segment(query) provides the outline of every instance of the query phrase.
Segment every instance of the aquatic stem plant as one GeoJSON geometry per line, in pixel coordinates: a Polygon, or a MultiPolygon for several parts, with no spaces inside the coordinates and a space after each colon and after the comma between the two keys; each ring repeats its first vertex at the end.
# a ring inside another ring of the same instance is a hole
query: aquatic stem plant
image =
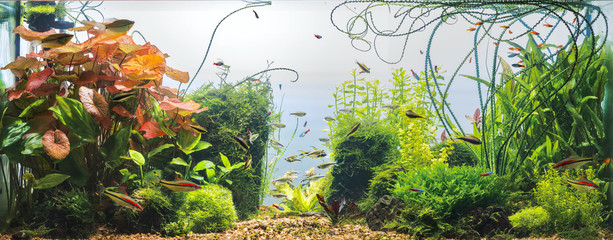
{"type": "Polygon", "coordinates": [[[296,125],[294,130],[289,140],[285,145],[281,151],[277,150],[277,154],[275,160],[272,161],[272,166],[270,167],[269,168],[266,164],[265,171],[263,179],[262,177],[261,192],[262,196],[260,197],[263,198],[264,194],[268,193],[268,186],[272,181],[273,176],[277,162],[279,161],[293,140],[297,131],[299,124],[299,118],[296,118],[296,125]]]}

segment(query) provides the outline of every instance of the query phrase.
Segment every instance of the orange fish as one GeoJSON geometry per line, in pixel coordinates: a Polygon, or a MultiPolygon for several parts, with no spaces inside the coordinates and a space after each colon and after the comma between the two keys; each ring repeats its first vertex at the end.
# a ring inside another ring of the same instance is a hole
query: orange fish
{"type": "Polygon", "coordinates": [[[508,26],[504,25],[499,27],[506,29],[507,29],[510,27],[508,26]]]}
{"type": "Polygon", "coordinates": [[[492,43],[496,46],[498,46],[500,45],[496,42],[492,43]]]}
{"type": "Polygon", "coordinates": [[[553,25],[546,23],[547,24],[543,24],[543,26],[551,28],[552,26],[553,28],[553,25]]]}
{"type": "Polygon", "coordinates": [[[510,29],[509,32],[508,30],[509,34],[513,34],[513,33],[510,29]]]}
{"type": "Polygon", "coordinates": [[[478,22],[474,25],[477,26],[479,26],[483,24],[483,22],[478,22]]]}
{"type": "Polygon", "coordinates": [[[534,35],[539,35],[541,34],[535,31],[531,31],[528,33],[530,33],[534,35]]]}
{"type": "Polygon", "coordinates": [[[517,47],[510,47],[509,50],[514,51],[521,51],[521,49],[517,47]]]}
{"type": "Polygon", "coordinates": [[[468,29],[467,30],[467,31],[471,31],[471,32],[476,30],[476,28],[470,28],[468,29]]]}
{"type": "Polygon", "coordinates": [[[560,45],[556,46],[557,49],[559,49],[563,47],[563,45],[560,45]]]}
{"type": "Polygon", "coordinates": [[[473,62],[472,61],[472,56],[469,60],[469,63],[473,62]]]}
{"type": "Polygon", "coordinates": [[[610,161],[610,158],[606,158],[603,162],[602,164],[604,165],[608,165],[610,161]]]}
{"type": "Polygon", "coordinates": [[[540,48],[546,43],[542,43],[536,46],[538,47],[539,48],[540,48]]]}

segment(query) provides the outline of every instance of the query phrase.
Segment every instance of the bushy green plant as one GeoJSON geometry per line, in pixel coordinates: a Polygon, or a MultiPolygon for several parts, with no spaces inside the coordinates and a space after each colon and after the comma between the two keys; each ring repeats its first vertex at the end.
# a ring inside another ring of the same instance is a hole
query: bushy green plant
{"type": "Polygon", "coordinates": [[[210,184],[199,190],[187,193],[185,202],[179,211],[179,219],[189,219],[191,232],[202,233],[223,231],[232,227],[237,218],[232,199],[232,193],[220,185],[210,184]]]}
{"type": "Polygon", "coordinates": [[[187,219],[179,219],[179,220],[175,222],[171,222],[167,224],[163,227],[162,232],[165,236],[171,236],[169,237],[184,235],[191,233],[189,220],[187,219]]]}
{"type": "Polygon", "coordinates": [[[548,171],[542,176],[535,189],[534,194],[537,204],[547,211],[549,217],[548,228],[544,230],[551,232],[555,232],[570,237],[574,235],[589,234],[595,236],[604,220],[602,215],[605,208],[603,204],[604,198],[604,194],[600,191],[586,191],[578,190],[566,183],[567,177],[573,179],[580,179],[579,174],[591,180],[597,184],[603,182],[594,178],[595,172],[592,168],[584,170],[580,170],[575,173],[563,174],[557,171],[548,171]]]}
{"type": "Polygon", "coordinates": [[[403,200],[407,205],[403,218],[399,222],[398,227],[409,232],[419,232],[421,227],[410,226],[416,221],[423,218],[425,213],[434,225],[427,228],[435,232],[451,230],[452,223],[462,217],[469,207],[485,207],[502,203],[506,194],[503,183],[498,179],[496,175],[482,176],[488,170],[478,167],[463,166],[457,167],[449,167],[445,164],[440,163],[429,167],[419,168],[398,174],[398,179],[393,191],[393,195],[403,200]],[[424,192],[414,191],[418,189],[424,192]]]}
{"type": "Polygon", "coordinates": [[[284,204],[279,204],[289,212],[293,211],[297,212],[302,213],[310,211],[316,211],[320,210],[320,206],[317,204],[318,200],[316,194],[323,192],[322,190],[329,187],[330,183],[325,179],[321,179],[310,183],[309,187],[303,188],[302,182],[298,187],[293,187],[287,183],[279,183],[274,185],[277,190],[288,196],[283,200],[284,204]]]}
{"type": "Polygon", "coordinates": [[[433,146],[432,149],[433,152],[440,152],[443,148],[447,148],[446,153],[447,154],[446,161],[450,167],[466,165],[473,166],[477,164],[478,160],[477,156],[474,153],[465,143],[456,141],[444,141],[433,146]]]}
{"type": "Polygon", "coordinates": [[[535,233],[542,232],[542,229],[546,228],[545,226],[550,220],[549,214],[547,212],[544,208],[540,206],[536,206],[523,209],[516,213],[510,216],[509,219],[514,227],[524,231],[533,232],[535,233]]]}
{"type": "Polygon", "coordinates": [[[241,168],[235,170],[225,178],[233,184],[221,181],[221,184],[231,190],[238,215],[242,220],[256,213],[261,202],[260,196],[262,192],[260,184],[262,180],[263,170],[266,166],[263,162],[272,128],[268,123],[267,112],[272,110],[272,91],[269,80],[258,82],[251,81],[235,86],[226,83],[216,88],[211,84],[205,85],[192,93],[187,97],[199,103],[208,105],[210,110],[195,115],[195,120],[209,131],[201,138],[213,145],[208,150],[194,153],[192,155],[194,159],[203,160],[208,160],[219,166],[224,166],[220,157],[220,153],[226,155],[232,165],[252,159],[250,169],[245,170],[241,168]],[[233,136],[239,136],[248,140],[248,131],[260,136],[250,144],[250,151],[245,151],[234,141],[233,136]]]}
{"type": "Polygon", "coordinates": [[[53,237],[87,237],[94,233],[94,223],[95,213],[94,208],[84,191],[55,191],[45,190],[39,193],[40,197],[35,200],[33,204],[32,214],[24,217],[21,219],[29,219],[24,225],[28,226],[34,236],[42,237],[41,234],[53,237]]]}
{"type": "Polygon", "coordinates": [[[389,166],[389,164],[384,164],[374,169],[375,173],[369,184],[368,193],[365,199],[359,205],[362,210],[366,211],[370,209],[379,199],[385,195],[390,195],[397,181],[397,173],[402,171],[402,169],[398,167],[394,168],[389,166]]]}

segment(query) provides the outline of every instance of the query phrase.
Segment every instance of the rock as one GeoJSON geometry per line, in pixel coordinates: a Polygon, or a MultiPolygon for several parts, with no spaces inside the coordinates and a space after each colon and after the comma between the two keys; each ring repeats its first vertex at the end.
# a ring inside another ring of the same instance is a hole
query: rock
{"type": "Polygon", "coordinates": [[[12,240],[27,240],[32,238],[32,237],[28,232],[24,231],[17,231],[19,232],[15,232],[12,236],[12,240]]]}
{"type": "Polygon", "coordinates": [[[509,231],[512,227],[512,226],[508,218],[508,214],[506,212],[502,207],[498,206],[489,206],[484,209],[480,207],[474,207],[468,210],[467,216],[471,217],[471,226],[472,230],[478,232],[480,236],[493,236],[499,233],[505,233],[509,231]]]}
{"type": "Polygon", "coordinates": [[[392,198],[388,195],[384,195],[374,204],[372,209],[366,213],[366,220],[370,229],[374,231],[385,231],[396,230],[392,229],[384,228],[385,224],[392,222],[400,215],[405,206],[401,199],[396,198],[392,198]]]}

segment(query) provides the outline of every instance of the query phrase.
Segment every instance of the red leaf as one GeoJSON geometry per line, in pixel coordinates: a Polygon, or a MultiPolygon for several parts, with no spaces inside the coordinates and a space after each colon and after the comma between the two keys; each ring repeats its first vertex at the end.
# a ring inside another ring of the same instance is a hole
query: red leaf
{"type": "Polygon", "coordinates": [[[30,92],[34,95],[40,97],[45,96],[58,92],[59,88],[59,85],[57,84],[51,84],[43,83],[41,86],[30,92]]]}
{"type": "Polygon", "coordinates": [[[44,151],[51,157],[55,159],[61,160],[67,157],[70,151],[70,143],[68,138],[66,134],[59,130],[49,130],[44,134],[42,142],[44,151]]]}
{"type": "Polygon", "coordinates": [[[8,95],[8,99],[9,101],[13,101],[15,99],[19,99],[25,91],[25,89],[20,89],[18,90],[10,91],[8,95]]]}
{"type": "Polygon", "coordinates": [[[165,135],[165,134],[160,128],[157,122],[155,121],[148,121],[150,122],[145,122],[139,130],[140,131],[144,131],[143,137],[147,139],[147,140],[152,138],[165,135]]]}
{"type": "Polygon", "coordinates": [[[159,106],[161,110],[169,111],[174,110],[178,110],[178,114],[182,116],[187,116],[192,114],[193,113],[198,113],[208,109],[208,107],[203,108],[199,109],[200,105],[192,100],[190,100],[186,102],[182,102],[177,98],[168,98],[161,102],[159,106]]]}
{"type": "Polygon", "coordinates": [[[98,79],[98,75],[92,71],[90,70],[83,72],[80,77],[79,80],[74,82],[75,84],[80,86],[85,85],[89,83],[96,82],[98,79]]]}
{"type": "Polygon", "coordinates": [[[112,109],[114,112],[121,116],[125,117],[129,117],[130,118],[135,116],[123,107],[120,105],[115,105],[112,109]]]}
{"type": "Polygon", "coordinates": [[[50,68],[46,68],[42,71],[36,72],[29,75],[28,76],[28,81],[26,84],[25,88],[27,91],[31,91],[35,90],[41,86],[53,73],[53,70],[50,68]]]}

